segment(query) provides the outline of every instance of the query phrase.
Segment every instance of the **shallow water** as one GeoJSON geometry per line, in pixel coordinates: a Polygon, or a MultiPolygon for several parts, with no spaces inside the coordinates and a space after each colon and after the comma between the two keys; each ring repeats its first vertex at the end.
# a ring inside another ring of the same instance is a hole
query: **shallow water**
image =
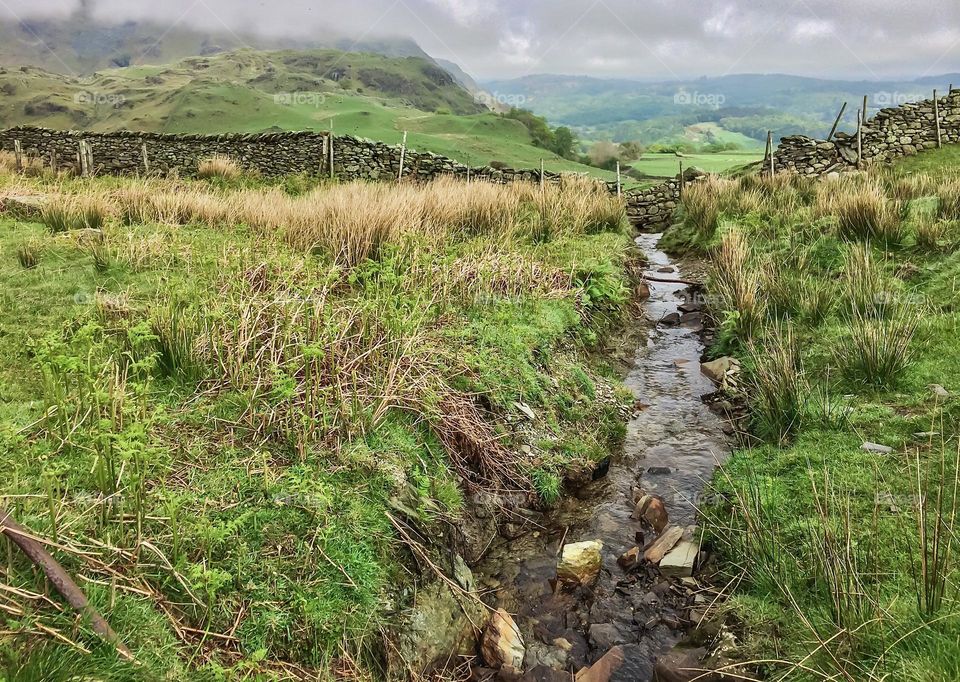
{"type": "MultiPolygon", "coordinates": [[[[556,638],[563,638],[573,645],[568,663],[575,670],[596,660],[615,644],[623,645],[626,661],[613,680],[650,680],[657,655],[664,653],[683,636],[677,606],[684,598],[683,591],[657,578],[654,570],[629,576],[616,561],[628,549],[652,538],[652,533],[632,518],[635,488],[663,496],[672,524],[688,525],[694,522],[696,499],[718,463],[730,449],[720,421],[700,400],[715,387],[699,370],[703,348],[695,328],[655,325],[635,353],[634,365],[625,382],[641,406],[628,425],[624,452],[612,462],[608,476],[583,488],[528,528],[522,537],[495,545],[477,570],[481,587],[491,591],[495,603],[514,614],[527,646],[526,670],[557,655],[556,638]],[[603,541],[603,569],[594,587],[554,592],[553,583],[560,544],[596,539],[603,541]]],[[[685,301],[685,285],[650,282],[651,296],[644,306],[647,317],[655,324],[685,301]]],[[[681,275],[658,272],[661,268],[674,266],[670,258],[656,247],[660,234],[638,236],[637,243],[649,256],[649,276],[678,279],[681,275]]]]}

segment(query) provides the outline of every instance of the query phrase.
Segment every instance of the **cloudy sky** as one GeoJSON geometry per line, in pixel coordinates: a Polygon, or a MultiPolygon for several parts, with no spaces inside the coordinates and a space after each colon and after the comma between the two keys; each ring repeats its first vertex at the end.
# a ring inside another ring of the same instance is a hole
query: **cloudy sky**
{"type": "MultiPolygon", "coordinates": [[[[276,0],[92,0],[95,16],[110,20],[152,18],[165,23],[241,32],[253,30],[300,39],[332,28],[351,37],[411,36],[430,54],[455,61],[471,74],[486,79],[541,73],[587,74],[603,77],[669,78],[738,73],[776,72],[871,79],[893,76],[921,76],[960,70],[960,1],[951,0],[276,0]]],[[[70,12],[79,0],[0,0],[0,15],[23,17],[70,12]]]]}

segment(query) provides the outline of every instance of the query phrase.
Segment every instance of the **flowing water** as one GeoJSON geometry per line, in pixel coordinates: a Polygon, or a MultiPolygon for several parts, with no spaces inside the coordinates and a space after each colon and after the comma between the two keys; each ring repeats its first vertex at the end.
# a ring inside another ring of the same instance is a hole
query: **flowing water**
{"type": "MultiPolygon", "coordinates": [[[[638,410],[628,426],[624,452],[613,461],[607,476],[587,486],[532,525],[519,537],[494,546],[479,568],[480,586],[491,591],[497,604],[515,615],[527,647],[526,670],[541,664],[555,666],[559,659],[576,670],[595,661],[614,645],[622,645],[626,661],[613,680],[650,680],[656,657],[670,649],[683,635],[684,602],[689,593],[657,577],[655,569],[628,575],[616,561],[627,550],[652,538],[651,531],[631,518],[637,489],[663,496],[672,524],[688,525],[694,522],[696,498],[729,448],[720,419],[703,404],[701,397],[715,389],[699,368],[703,348],[695,325],[673,326],[654,324],[637,351],[626,384],[637,398],[638,410]],[[558,554],[561,544],[595,539],[603,542],[603,569],[591,588],[553,590],[558,554]]],[[[651,296],[645,305],[646,316],[654,323],[675,312],[686,297],[685,285],[650,282],[651,296]]],[[[649,276],[678,279],[680,275],[661,272],[674,264],[656,245],[661,235],[641,235],[636,241],[649,257],[649,276]]]]}

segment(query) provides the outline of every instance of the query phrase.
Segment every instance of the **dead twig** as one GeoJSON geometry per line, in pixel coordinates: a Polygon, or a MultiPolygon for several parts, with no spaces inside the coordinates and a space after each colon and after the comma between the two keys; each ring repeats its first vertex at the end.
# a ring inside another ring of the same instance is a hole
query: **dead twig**
{"type": "Polygon", "coordinates": [[[11,518],[8,511],[0,509],[0,531],[22,551],[36,566],[42,570],[50,582],[75,610],[87,619],[95,633],[114,647],[122,657],[131,662],[135,661],[134,656],[98,611],[91,605],[83,592],[67,572],[43,547],[28,531],[11,518]]]}

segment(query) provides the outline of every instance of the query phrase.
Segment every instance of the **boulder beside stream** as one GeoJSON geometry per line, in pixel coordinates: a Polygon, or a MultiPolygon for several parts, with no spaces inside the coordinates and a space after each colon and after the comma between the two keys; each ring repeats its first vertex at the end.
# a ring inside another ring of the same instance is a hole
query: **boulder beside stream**
{"type": "Polygon", "coordinates": [[[518,627],[512,617],[503,609],[498,609],[491,617],[484,634],[481,645],[481,652],[487,665],[495,669],[499,669],[505,667],[512,668],[518,671],[522,670],[525,653],[525,647],[518,627]]]}
{"type": "MultiPolygon", "coordinates": [[[[445,584],[438,581],[419,591],[413,605],[404,618],[401,626],[397,628],[397,642],[396,653],[401,660],[391,661],[391,667],[401,670],[429,671],[437,664],[443,664],[451,657],[451,652],[469,655],[475,652],[477,644],[475,625],[482,626],[487,616],[486,609],[476,600],[455,593],[445,584]]],[[[460,569],[469,571],[464,564],[460,569]]]]}

